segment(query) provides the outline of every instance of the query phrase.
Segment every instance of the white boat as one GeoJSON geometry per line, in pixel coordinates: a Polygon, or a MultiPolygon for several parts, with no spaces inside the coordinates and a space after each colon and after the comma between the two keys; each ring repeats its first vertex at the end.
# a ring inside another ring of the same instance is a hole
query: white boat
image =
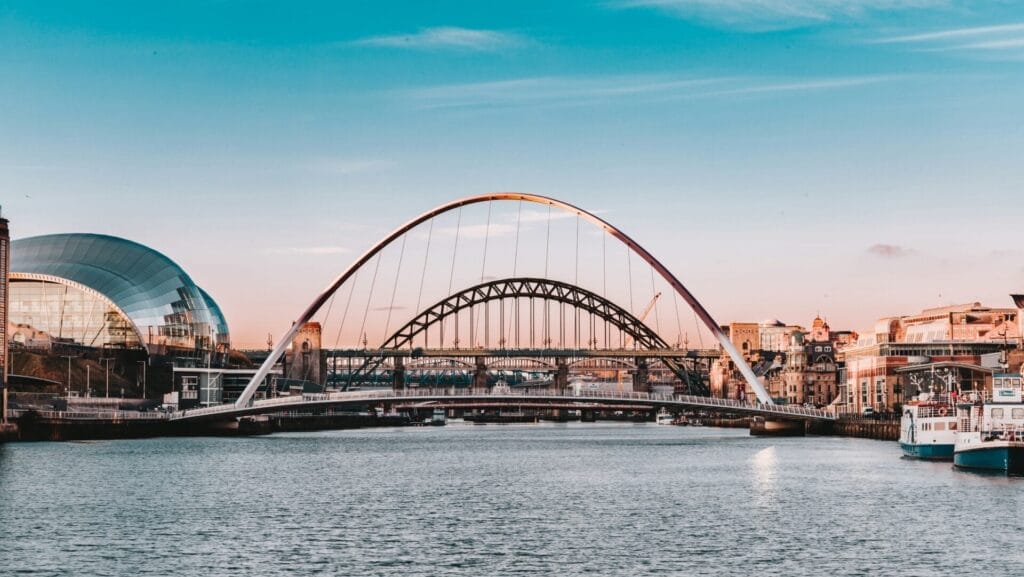
{"type": "Polygon", "coordinates": [[[1024,400],[1022,396],[1022,374],[997,374],[993,375],[992,396],[986,400],[980,396],[958,405],[958,429],[954,450],[954,465],[959,468],[982,470],[1017,475],[1024,475],[1024,400]]]}
{"type": "Polygon", "coordinates": [[[656,418],[656,423],[659,425],[670,425],[674,424],[675,420],[675,416],[666,410],[663,409],[657,413],[656,418]]]}
{"type": "Polygon", "coordinates": [[[954,406],[950,403],[948,397],[924,393],[904,406],[901,422],[899,444],[905,456],[913,458],[932,460],[953,460],[954,446],[956,441],[957,419],[954,406]]]}

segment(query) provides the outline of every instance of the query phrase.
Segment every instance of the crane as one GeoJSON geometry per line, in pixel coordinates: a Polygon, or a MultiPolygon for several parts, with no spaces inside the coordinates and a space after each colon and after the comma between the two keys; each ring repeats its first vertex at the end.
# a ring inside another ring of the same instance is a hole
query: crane
{"type": "MultiPolygon", "coordinates": [[[[644,322],[646,318],[654,308],[658,299],[660,298],[662,293],[658,291],[652,298],[638,318],[639,322],[644,322]]],[[[628,349],[632,344],[632,336],[627,335],[627,337],[624,343],[624,348],[628,349]]]]}
{"type": "MultiPolygon", "coordinates": [[[[658,299],[660,298],[662,292],[658,292],[652,298],[638,318],[638,320],[642,323],[654,308],[658,299]]],[[[617,388],[620,392],[624,390],[624,371],[618,371],[617,379],[618,383],[617,388]]],[[[632,336],[628,335],[627,336],[624,342],[624,348],[629,349],[633,341],[632,336]]]]}

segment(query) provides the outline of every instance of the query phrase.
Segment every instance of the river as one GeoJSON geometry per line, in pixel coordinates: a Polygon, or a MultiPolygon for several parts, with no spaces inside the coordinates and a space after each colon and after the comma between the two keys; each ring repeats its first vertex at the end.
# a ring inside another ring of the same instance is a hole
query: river
{"type": "Polygon", "coordinates": [[[752,439],[745,430],[622,424],[577,423],[370,429],[242,438],[171,438],[80,443],[28,443],[0,445],[0,575],[179,575],[183,576],[268,575],[996,575],[1020,574],[1024,564],[1024,481],[955,471],[951,465],[903,460],[895,443],[831,437],[752,439]]]}

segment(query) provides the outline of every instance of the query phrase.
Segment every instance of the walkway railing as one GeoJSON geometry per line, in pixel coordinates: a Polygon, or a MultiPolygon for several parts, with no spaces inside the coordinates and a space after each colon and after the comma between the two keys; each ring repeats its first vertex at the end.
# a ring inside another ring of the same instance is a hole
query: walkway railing
{"type": "Polygon", "coordinates": [[[165,420],[170,418],[171,414],[153,411],[149,412],[135,411],[61,411],[26,409],[8,409],[8,419],[17,419],[28,413],[33,413],[42,418],[66,420],[91,420],[114,421],[143,420],[165,420]]]}
{"type": "Polygon", "coordinates": [[[181,411],[173,415],[173,419],[193,418],[223,414],[247,414],[265,412],[264,410],[309,405],[328,404],[342,402],[350,403],[412,399],[435,400],[527,399],[543,399],[573,402],[644,401],[664,405],[680,405],[713,409],[724,409],[737,412],[756,413],[773,416],[834,420],[835,416],[830,412],[820,409],[789,405],[770,405],[758,403],[749,403],[737,400],[688,395],[655,394],[641,392],[595,391],[576,394],[552,390],[542,391],[464,389],[450,388],[424,388],[394,390],[390,389],[307,394],[254,401],[250,407],[239,409],[230,404],[181,411]]]}

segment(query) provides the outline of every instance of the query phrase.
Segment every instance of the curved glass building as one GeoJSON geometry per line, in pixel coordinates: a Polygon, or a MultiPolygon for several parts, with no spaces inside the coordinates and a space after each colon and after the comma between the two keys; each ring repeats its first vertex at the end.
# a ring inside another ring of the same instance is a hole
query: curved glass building
{"type": "Polygon", "coordinates": [[[220,308],[207,293],[197,286],[183,269],[163,254],[143,245],[122,238],[92,234],[57,234],[14,240],[11,245],[10,310],[11,341],[30,348],[50,348],[56,344],[94,348],[144,348],[149,354],[203,356],[206,352],[227,350],[229,342],[228,327],[220,308]]]}

